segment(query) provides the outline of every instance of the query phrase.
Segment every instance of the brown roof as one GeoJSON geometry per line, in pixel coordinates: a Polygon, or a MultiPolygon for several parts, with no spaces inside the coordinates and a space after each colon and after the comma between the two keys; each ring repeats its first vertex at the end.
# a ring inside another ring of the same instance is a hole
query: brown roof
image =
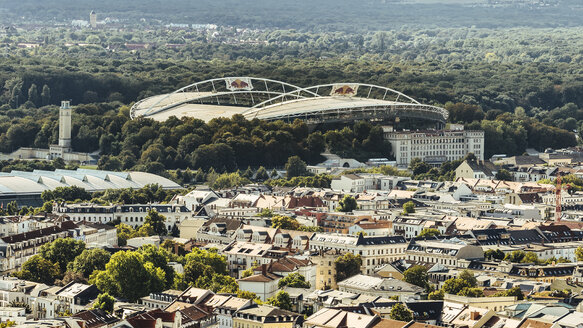
{"type": "Polygon", "coordinates": [[[561,225],[564,225],[570,228],[571,229],[583,229],[583,222],[577,221],[561,221],[561,225]]]}
{"type": "Polygon", "coordinates": [[[224,218],[219,217],[215,217],[215,218],[210,219],[204,223],[202,227],[208,228],[212,223],[224,223],[226,226],[226,230],[228,231],[232,231],[238,229],[242,224],[240,220],[224,218]]]}
{"type": "Polygon", "coordinates": [[[389,319],[382,319],[372,326],[370,327],[373,328],[402,328],[406,326],[407,322],[389,319]]]}
{"type": "Polygon", "coordinates": [[[531,204],[532,203],[541,203],[542,201],[542,199],[538,193],[522,193],[517,195],[519,196],[519,197],[523,203],[531,204]]]}
{"type": "Polygon", "coordinates": [[[9,244],[20,242],[27,240],[34,239],[45,236],[51,235],[73,229],[77,228],[77,225],[72,221],[65,221],[58,225],[22,233],[0,238],[5,242],[9,244]]]}
{"type": "Polygon", "coordinates": [[[147,312],[139,314],[133,317],[127,319],[128,323],[130,323],[133,327],[140,328],[144,327],[145,328],[152,328],[156,327],[156,321],[159,317],[162,322],[174,322],[175,317],[175,313],[166,312],[160,309],[156,309],[147,312]]]}
{"type": "Polygon", "coordinates": [[[116,227],[111,225],[98,223],[94,222],[83,221],[82,223],[87,226],[93,228],[98,229],[111,230],[116,229],[116,227]]]}
{"type": "Polygon", "coordinates": [[[92,309],[94,310],[89,310],[76,313],[73,317],[76,319],[80,319],[80,321],[84,322],[84,327],[89,328],[96,328],[108,325],[120,321],[111,315],[100,309],[92,309]]]}
{"type": "Polygon", "coordinates": [[[283,278],[279,275],[274,274],[270,272],[266,272],[264,273],[256,274],[245,278],[239,279],[239,281],[252,282],[268,282],[280,279],[281,278],[283,278]]]}
{"type": "Polygon", "coordinates": [[[201,307],[194,305],[189,306],[189,307],[179,310],[182,316],[182,323],[184,324],[188,322],[198,321],[207,317],[211,315],[212,313],[212,309],[208,308],[204,309],[201,307]]]}
{"type": "Polygon", "coordinates": [[[522,322],[517,328],[549,328],[553,326],[553,323],[550,323],[536,320],[529,318],[522,322]]]}
{"type": "Polygon", "coordinates": [[[407,327],[408,328],[445,328],[442,326],[440,326],[428,324],[420,322],[414,322],[414,323],[407,327]]]}
{"type": "MultiPolygon", "coordinates": [[[[280,259],[276,262],[270,264],[270,268],[269,271],[274,272],[294,272],[300,267],[308,266],[311,263],[309,259],[305,259],[303,260],[295,258],[289,257],[284,258],[280,259]]],[[[261,271],[261,268],[259,268],[254,271],[261,271]]]]}
{"type": "Polygon", "coordinates": [[[285,198],[288,202],[286,208],[290,209],[294,208],[303,207],[323,207],[325,206],[321,198],[319,197],[311,196],[297,197],[293,196],[289,196],[285,198]]]}

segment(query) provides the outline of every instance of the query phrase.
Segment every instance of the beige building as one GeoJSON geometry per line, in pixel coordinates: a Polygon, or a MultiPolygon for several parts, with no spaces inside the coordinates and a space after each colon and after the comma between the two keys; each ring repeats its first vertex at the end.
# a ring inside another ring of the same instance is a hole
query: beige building
{"type": "Polygon", "coordinates": [[[336,270],[334,262],[337,257],[341,256],[340,252],[334,251],[329,251],[327,252],[323,252],[316,256],[311,257],[312,262],[316,265],[316,280],[315,289],[319,290],[330,289],[336,289],[338,288],[336,280],[336,270]]]}
{"type": "Polygon", "coordinates": [[[233,328],[293,328],[295,325],[300,315],[289,311],[282,310],[276,307],[265,305],[259,305],[247,308],[236,311],[233,315],[233,328]]]}
{"type": "Polygon", "coordinates": [[[392,151],[394,155],[398,166],[408,166],[411,160],[415,158],[419,158],[425,162],[432,164],[440,164],[446,161],[458,160],[465,157],[469,153],[473,153],[479,160],[484,160],[484,131],[463,130],[463,127],[453,130],[402,131],[394,131],[391,127],[385,128],[384,138],[391,143],[392,151]]]}
{"type": "Polygon", "coordinates": [[[421,299],[426,293],[424,288],[410,284],[404,281],[392,278],[382,278],[366,275],[358,274],[337,283],[339,291],[344,292],[374,296],[377,296],[389,299],[395,297],[400,301],[411,301],[421,299]]]}
{"type": "Polygon", "coordinates": [[[456,178],[477,179],[495,179],[498,169],[493,163],[486,161],[480,160],[476,161],[464,160],[456,169],[456,178]]]}
{"type": "Polygon", "coordinates": [[[448,294],[444,294],[444,306],[455,307],[454,303],[455,304],[477,308],[483,308],[481,309],[491,310],[495,312],[502,311],[505,307],[513,305],[518,302],[516,296],[496,297],[468,297],[448,294]]]}
{"type": "Polygon", "coordinates": [[[464,242],[460,241],[455,242],[452,240],[430,241],[418,241],[412,240],[408,247],[405,254],[407,260],[415,262],[441,264],[447,267],[452,267],[454,268],[467,266],[470,260],[479,259],[484,259],[484,254],[483,250],[480,246],[468,245],[464,242]]]}
{"type": "Polygon", "coordinates": [[[328,252],[329,251],[338,251],[340,255],[349,252],[355,255],[360,255],[362,259],[362,265],[361,272],[370,275],[374,273],[376,268],[388,263],[405,258],[405,252],[407,245],[405,238],[402,236],[361,236],[317,233],[310,239],[310,249],[314,251],[328,252]]]}
{"type": "MultiPolygon", "coordinates": [[[[350,312],[339,309],[323,308],[306,319],[303,324],[303,328],[340,328],[344,327],[357,328],[369,328],[373,327],[381,321],[380,317],[374,315],[370,315],[350,312]]],[[[390,325],[389,327],[401,327],[404,325],[390,325]]]]}

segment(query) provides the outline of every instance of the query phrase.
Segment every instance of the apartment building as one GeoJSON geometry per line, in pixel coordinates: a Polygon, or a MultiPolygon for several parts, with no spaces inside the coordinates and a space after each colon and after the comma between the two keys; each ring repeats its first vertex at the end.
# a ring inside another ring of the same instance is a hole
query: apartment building
{"type": "Polygon", "coordinates": [[[410,162],[413,158],[419,158],[428,163],[438,165],[446,161],[458,160],[464,157],[469,153],[473,153],[479,160],[484,160],[484,131],[466,130],[462,127],[454,130],[401,131],[395,131],[391,128],[385,128],[384,138],[391,143],[392,151],[394,155],[398,166],[408,166],[410,162]]]}
{"type": "Polygon", "coordinates": [[[191,217],[191,212],[185,205],[171,204],[143,204],[121,205],[110,205],[106,206],[91,204],[67,204],[63,203],[53,206],[53,213],[59,215],[65,215],[71,220],[78,222],[82,221],[98,223],[106,223],[116,221],[129,225],[135,228],[144,224],[145,218],[150,210],[155,210],[166,218],[166,225],[169,232],[174,225],[178,225],[183,221],[191,217]]]}
{"type": "Polygon", "coordinates": [[[65,221],[49,227],[0,238],[0,271],[14,270],[18,268],[31,257],[37,254],[41,246],[56,239],[69,237],[76,238],[80,238],[78,226],[73,221],[65,221]]]}
{"type": "Polygon", "coordinates": [[[375,268],[382,266],[383,264],[392,262],[404,258],[407,245],[405,238],[402,236],[367,236],[337,235],[318,233],[312,237],[310,244],[310,249],[314,251],[326,252],[330,250],[336,250],[341,254],[349,252],[355,255],[360,255],[362,259],[362,272],[365,274],[373,274],[375,268]]]}

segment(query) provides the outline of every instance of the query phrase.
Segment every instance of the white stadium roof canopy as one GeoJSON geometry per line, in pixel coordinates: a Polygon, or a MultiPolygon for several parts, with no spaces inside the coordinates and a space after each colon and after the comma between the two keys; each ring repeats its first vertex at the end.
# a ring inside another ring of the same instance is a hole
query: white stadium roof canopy
{"type": "Polygon", "coordinates": [[[215,118],[224,117],[229,118],[238,113],[249,119],[256,118],[269,121],[302,119],[309,123],[319,123],[337,121],[352,121],[356,119],[382,119],[399,117],[412,117],[445,123],[448,117],[448,111],[440,107],[423,104],[400,92],[386,87],[359,83],[340,83],[321,85],[303,88],[279,81],[250,77],[227,77],[197,82],[167,94],[158,95],[140,100],[131,108],[131,118],[146,117],[162,122],[172,116],[197,118],[207,122],[215,118]]]}
{"type": "Polygon", "coordinates": [[[49,171],[35,170],[31,172],[16,171],[8,172],[0,172],[0,196],[35,194],[40,194],[46,190],[52,190],[58,187],[67,187],[76,186],[84,189],[89,192],[103,191],[109,189],[122,189],[129,188],[138,189],[150,184],[158,184],[164,189],[180,189],[183,187],[168,179],[154,174],[142,172],[120,172],[93,170],[86,169],[68,170],[59,169],[54,171],[49,171]]]}

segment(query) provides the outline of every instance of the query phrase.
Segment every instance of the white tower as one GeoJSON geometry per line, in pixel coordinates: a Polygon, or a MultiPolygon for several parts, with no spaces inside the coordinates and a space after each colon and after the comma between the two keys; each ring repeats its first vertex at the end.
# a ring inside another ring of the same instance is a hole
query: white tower
{"type": "Polygon", "coordinates": [[[65,148],[71,148],[71,117],[72,109],[70,106],[70,101],[62,101],[59,113],[59,137],[58,146],[65,148]]]}
{"type": "Polygon", "coordinates": [[[90,16],[90,26],[95,29],[97,26],[97,13],[96,15],[95,11],[91,11],[90,16]]]}

